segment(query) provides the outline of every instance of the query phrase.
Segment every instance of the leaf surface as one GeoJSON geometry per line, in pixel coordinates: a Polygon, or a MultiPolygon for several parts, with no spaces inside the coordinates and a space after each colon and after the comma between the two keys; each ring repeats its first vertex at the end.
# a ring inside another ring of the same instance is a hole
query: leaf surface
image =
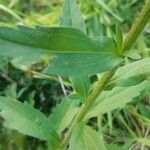
{"type": "MultiPolygon", "coordinates": [[[[76,0],[65,0],[63,10],[62,16],[60,20],[60,26],[69,27],[74,27],[79,29],[83,32],[86,33],[86,27],[85,22],[81,15],[80,11],[77,5],[76,0]]],[[[90,85],[90,81],[89,77],[85,75],[86,76],[78,76],[74,75],[76,76],[71,76],[70,79],[76,92],[82,97],[85,98],[87,97],[90,85]]]]}
{"type": "Polygon", "coordinates": [[[138,80],[142,82],[143,81],[147,78],[146,77],[150,75],[150,58],[144,58],[144,59],[130,63],[122,67],[121,67],[118,69],[110,82],[110,84],[116,83],[118,84],[125,82],[126,82],[128,86],[129,84],[129,82],[134,82],[135,84],[138,80]]]}
{"type": "Polygon", "coordinates": [[[87,97],[89,93],[90,83],[90,79],[86,76],[76,77],[78,76],[72,76],[70,79],[72,83],[74,88],[79,95],[85,100],[87,97]]]}
{"type": "Polygon", "coordinates": [[[31,64],[37,62],[46,57],[50,57],[50,62],[48,68],[46,69],[48,74],[64,75],[68,75],[75,74],[75,72],[80,72],[82,75],[81,69],[83,69],[83,74],[92,74],[105,71],[113,67],[121,60],[116,56],[115,46],[112,40],[106,37],[97,42],[91,39],[79,30],[73,28],[61,27],[50,28],[46,27],[40,27],[32,28],[21,26],[19,26],[16,28],[0,27],[0,55],[5,56],[12,58],[14,64],[22,69],[26,69],[31,64]],[[105,66],[101,67],[104,62],[107,64],[105,66]],[[89,65],[88,68],[91,67],[91,68],[87,70],[87,65],[89,65]],[[72,73],[73,67],[75,69],[72,73]]]}
{"type": "Polygon", "coordinates": [[[60,26],[66,26],[70,27],[71,26],[79,29],[83,32],[86,33],[86,27],[85,22],[82,16],[81,15],[80,11],[76,3],[76,0],[65,0],[64,4],[63,11],[60,22],[60,26]]]}
{"type": "Polygon", "coordinates": [[[13,129],[17,130],[22,133],[24,134],[38,138],[42,140],[46,140],[47,141],[51,140],[51,142],[53,142],[57,145],[59,145],[59,141],[57,136],[52,128],[49,127],[49,123],[47,117],[43,114],[37,110],[27,103],[24,103],[24,104],[14,99],[0,96],[0,110],[1,110],[0,114],[5,120],[5,125],[10,128],[13,129]]]}
{"type": "Polygon", "coordinates": [[[135,98],[140,95],[141,92],[148,87],[149,83],[148,81],[145,81],[140,84],[135,86],[125,87],[116,87],[112,90],[111,91],[107,91],[103,92],[97,100],[93,105],[89,111],[86,116],[86,120],[88,118],[95,117],[101,114],[104,114],[111,111],[115,109],[124,107],[126,104],[130,102],[135,98]]]}
{"type": "Polygon", "coordinates": [[[49,117],[49,123],[50,127],[54,128],[57,132],[57,133],[61,134],[62,131],[69,126],[72,121],[72,120],[77,113],[79,109],[79,104],[81,100],[80,100],[79,96],[75,95],[71,95],[66,97],[61,101],[61,103],[57,105],[54,109],[52,113],[49,117]]]}
{"type": "Polygon", "coordinates": [[[69,150],[106,150],[106,149],[102,140],[100,136],[101,135],[97,135],[99,134],[89,126],[86,125],[82,123],[80,123],[75,129],[70,140],[70,143],[69,150]]]}

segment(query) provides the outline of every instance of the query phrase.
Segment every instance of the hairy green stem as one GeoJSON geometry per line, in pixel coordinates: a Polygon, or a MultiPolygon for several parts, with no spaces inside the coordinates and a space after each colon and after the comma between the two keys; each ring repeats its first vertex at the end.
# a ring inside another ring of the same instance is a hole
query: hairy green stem
{"type": "Polygon", "coordinates": [[[125,51],[130,49],[135,42],[141,32],[145,27],[150,17],[150,0],[147,0],[142,10],[133,24],[132,27],[128,33],[123,44],[123,47],[121,53],[125,51]]]}
{"type": "Polygon", "coordinates": [[[63,145],[67,146],[65,145],[67,145],[73,130],[77,124],[79,122],[83,120],[83,119],[90,107],[95,101],[99,95],[103,90],[107,83],[111,78],[114,74],[116,70],[116,68],[113,69],[103,74],[101,78],[98,82],[91,94],[88,96],[85,102],[81,108],[78,114],[77,115],[77,116],[73,122],[70,128],[63,141],[63,145]]]}
{"type": "MultiPolygon", "coordinates": [[[[106,85],[109,81],[116,71],[118,67],[115,68],[103,74],[101,78],[98,82],[96,86],[94,88],[91,94],[90,94],[81,108],[75,119],[73,121],[70,128],[62,142],[64,146],[65,147],[66,147],[69,141],[73,131],[76,126],[79,122],[83,120],[87,112],[91,106],[96,100],[97,98],[102,92],[106,85]]],[[[133,25],[131,29],[126,37],[126,38],[123,44],[123,48],[121,52],[124,52],[125,50],[129,50],[132,46],[136,40],[140,33],[144,28],[149,19],[150,15],[150,0],[147,0],[147,1],[141,12],[133,25]]]]}

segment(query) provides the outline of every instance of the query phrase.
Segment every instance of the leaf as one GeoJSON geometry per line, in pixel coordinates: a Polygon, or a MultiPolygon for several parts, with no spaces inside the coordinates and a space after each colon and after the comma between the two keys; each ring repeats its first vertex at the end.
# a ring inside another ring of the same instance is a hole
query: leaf
{"type": "Polygon", "coordinates": [[[138,102],[137,106],[139,110],[140,114],[147,118],[150,118],[150,106],[145,104],[146,103],[141,103],[143,102],[139,103],[138,102]]]}
{"type": "Polygon", "coordinates": [[[85,34],[78,30],[73,28],[66,28],[62,27],[58,28],[57,27],[53,28],[43,27],[30,28],[22,26],[18,26],[18,28],[0,27],[0,55],[9,57],[13,58],[13,64],[17,65],[20,69],[26,69],[29,65],[34,63],[40,61],[46,57],[50,56],[50,62],[49,67],[45,70],[47,70],[49,74],[68,75],[75,74],[76,71],[82,73],[80,69],[80,68],[87,71],[85,73],[83,70],[83,74],[91,74],[105,71],[113,67],[120,61],[116,53],[115,46],[112,40],[106,37],[101,39],[102,40],[98,42],[93,40],[86,36],[85,34]],[[102,63],[106,64],[101,70],[102,63]],[[94,67],[93,71],[89,69],[89,65],[92,68],[94,67]],[[72,73],[73,68],[76,68],[75,72],[72,73]],[[94,58],[95,62],[92,62],[94,58]],[[87,69],[88,64],[88,71],[87,69]]]}
{"type": "MultiPolygon", "coordinates": [[[[73,27],[80,29],[82,32],[86,33],[86,26],[84,20],[81,15],[80,11],[76,3],[76,0],[65,0],[64,5],[62,16],[60,22],[60,26],[64,26],[73,27]]],[[[76,76],[71,76],[70,78],[74,88],[79,95],[84,98],[86,98],[87,97],[90,85],[90,78],[89,80],[88,76],[78,76],[74,75],[76,76]]]]}
{"type": "Polygon", "coordinates": [[[91,128],[91,127],[86,125],[82,123],[80,123],[75,129],[71,137],[70,142],[69,150],[106,150],[106,149],[102,140],[96,131],[91,128]]]}
{"type": "Polygon", "coordinates": [[[76,95],[72,95],[65,97],[61,102],[61,103],[57,105],[54,109],[52,113],[49,117],[49,123],[50,127],[54,128],[57,132],[57,133],[61,134],[62,131],[69,126],[72,121],[72,120],[77,113],[79,109],[80,98],[76,95]]]}
{"type": "Polygon", "coordinates": [[[116,28],[116,39],[117,49],[119,53],[121,52],[123,43],[123,33],[121,28],[117,23],[116,28]]]}
{"type": "Polygon", "coordinates": [[[82,17],[79,9],[76,3],[76,0],[65,0],[64,4],[63,11],[60,22],[60,26],[66,26],[71,27],[71,26],[81,30],[82,32],[86,33],[86,25],[83,18],[82,17]]]}
{"type": "Polygon", "coordinates": [[[106,91],[102,93],[102,94],[93,105],[89,111],[89,113],[87,113],[86,118],[87,119],[92,118],[90,117],[95,117],[101,114],[104,114],[113,110],[116,109],[124,107],[127,103],[131,102],[134,98],[140,95],[140,91],[141,92],[146,88],[148,87],[149,83],[148,81],[145,81],[140,84],[135,86],[125,87],[116,87],[112,90],[110,91],[106,91]]]}
{"type": "Polygon", "coordinates": [[[59,140],[56,134],[53,129],[49,127],[49,122],[46,116],[37,110],[33,108],[27,103],[22,104],[22,103],[11,98],[5,97],[0,96],[0,110],[1,110],[0,114],[5,120],[5,125],[10,128],[13,129],[17,130],[22,133],[24,134],[38,138],[42,140],[50,141],[55,145],[60,145],[59,140]]]}
{"type": "Polygon", "coordinates": [[[69,54],[64,54],[66,55],[61,54],[57,54],[57,56],[51,61],[49,65],[43,72],[43,73],[60,75],[65,76],[65,75],[74,76],[83,76],[92,75],[98,73],[104,72],[110,69],[115,66],[122,60],[114,56],[105,55],[97,54],[91,54],[93,53],[87,54],[80,53],[76,54],[71,54],[71,53],[69,54]]]}
{"type": "Polygon", "coordinates": [[[83,76],[80,77],[72,76],[70,80],[71,80],[72,83],[74,88],[79,95],[85,100],[87,98],[89,91],[90,85],[90,81],[88,77],[87,76],[81,77],[83,76]]]}
{"type": "Polygon", "coordinates": [[[134,78],[136,79],[135,82],[136,80],[137,82],[140,78],[141,82],[146,79],[146,76],[150,74],[150,58],[145,58],[139,61],[136,61],[128,64],[122,67],[121,67],[118,69],[110,82],[110,84],[117,83],[117,84],[121,82],[127,82],[131,79],[132,82],[134,78]],[[139,79],[137,79],[138,77],[139,79]]]}

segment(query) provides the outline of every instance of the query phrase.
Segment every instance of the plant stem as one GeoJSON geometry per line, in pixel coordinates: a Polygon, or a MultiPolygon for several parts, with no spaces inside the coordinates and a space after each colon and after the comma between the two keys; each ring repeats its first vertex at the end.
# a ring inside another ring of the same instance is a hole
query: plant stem
{"type": "MultiPolygon", "coordinates": [[[[75,119],[73,121],[70,128],[62,142],[64,146],[65,147],[66,147],[69,141],[73,131],[76,126],[79,122],[83,120],[87,112],[91,106],[96,100],[97,98],[102,92],[106,85],[109,81],[116,71],[118,67],[115,68],[103,74],[101,78],[98,82],[97,84],[90,95],[87,98],[85,102],[81,108],[75,119]]],[[[123,48],[121,52],[124,52],[125,50],[129,50],[132,46],[136,40],[140,33],[144,28],[149,19],[150,15],[150,0],[147,0],[147,1],[141,12],[133,25],[131,29],[126,37],[126,38],[123,44],[123,48]]]]}
{"type": "Polygon", "coordinates": [[[145,27],[150,17],[150,0],[147,0],[142,10],[133,24],[130,30],[127,35],[123,44],[123,47],[121,53],[123,53],[125,51],[130,49],[135,42],[141,32],[145,27]]]}
{"type": "Polygon", "coordinates": [[[103,90],[107,83],[111,78],[114,74],[116,70],[116,68],[113,69],[103,74],[101,78],[98,82],[91,94],[88,96],[85,102],[81,108],[78,114],[77,115],[77,116],[73,122],[70,128],[63,141],[63,145],[65,146],[67,145],[73,130],[76,126],[78,122],[82,121],[83,119],[90,107],[95,101],[99,95],[103,90]]]}
{"type": "MultiPolygon", "coordinates": [[[[30,70],[27,72],[30,73],[32,77],[40,79],[44,79],[49,80],[56,81],[60,83],[60,81],[58,77],[52,76],[47,75],[42,73],[30,70]]],[[[70,86],[72,85],[68,82],[63,80],[63,84],[66,86],[70,86]]]]}

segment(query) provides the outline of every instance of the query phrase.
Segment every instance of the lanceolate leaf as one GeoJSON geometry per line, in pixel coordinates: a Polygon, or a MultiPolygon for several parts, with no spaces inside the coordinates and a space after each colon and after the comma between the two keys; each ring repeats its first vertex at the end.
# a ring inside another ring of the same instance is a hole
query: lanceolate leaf
{"type": "Polygon", "coordinates": [[[37,110],[33,108],[27,103],[22,104],[22,103],[11,98],[1,97],[0,95],[0,110],[1,110],[0,114],[5,120],[5,125],[10,128],[13,129],[17,130],[20,132],[43,140],[50,141],[55,145],[60,145],[59,142],[57,135],[55,133],[52,128],[49,127],[49,122],[46,116],[37,110]]]}
{"type": "Polygon", "coordinates": [[[72,121],[72,120],[77,113],[79,109],[79,105],[81,101],[81,99],[76,95],[71,95],[63,99],[61,103],[57,105],[54,109],[52,113],[49,117],[49,123],[50,127],[54,128],[57,132],[57,133],[61,134],[61,132],[69,126],[72,121]]]}
{"type": "Polygon", "coordinates": [[[76,128],[73,133],[71,138],[70,143],[69,150],[106,150],[106,149],[102,140],[100,136],[97,132],[90,127],[82,123],[80,123],[76,128]]]}
{"type": "Polygon", "coordinates": [[[76,0],[65,0],[64,5],[62,16],[60,22],[60,26],[69,26],[69,27],[71,26],[79,29],[83,32],[86,33],[86,26],[84,20],[81,15],[80,11],[76,3],[76,0]]]}
{"type": "Polygon", "coordinates": [[[42,50],[55,53],[57,52],[64,53],[68,52],[73,53],[79,52],[84,53],[82,52],[86,53],[91,52],[89,53],[100,52],[105,54],[114,53],[115,53],[115,46],[111,40],[107,38],[101,40],[101,41],[97,42],[89,38],[83,33],[81,31],[74,28],[64,27],[55,27],[51,28],[47,27],[41,27],[31,28],[23,26],[19,26],[16,28],[0,27],[0,31],[1,49],[2,49],[4,44],[1,42],[8,42],[8,46],[11,50],[11,45],[16,44],[16,47],[23,46],[27,49],[31,49],[31,51],[33,47],[37,49],[38,52],[38,50],[42,50]]]}
{"type": "Polygon", "coordinates": [[[110,83],[110,84],[117,83],[125,82],[128,83],[127,85],[129,85],[129,80],[130,81],[134,82],[134,77],[136,82],[135,83],[139,81],[142,81],[146,79],[146,76],[150,75],[150,58],[144,58],[144,59],[134,62],[128,64],[124,66],[119,68],[116,72],[110,83]]]}
{"type": "Polygon", "coordinates": [[[72,75],[78,72],[85,74],[93,74],[105,71],[113,67],[121,60],[116,56],[115,46],[112,40],[106,37],[97,42],[88,38],[85,34],[78,30],[73,28],[66,28],[62,27],[58,28],[57,27],[53,28],[36,27],[35,29],[21,26],[17,27],[19,28],[14,28],[0,27],[0,55],[7,56],[13,58],[13,62],[21,67],[23,59],[23,65],[22,69],[26,67],[24,63],[30,64],[36,62],[40,60],[44,57],[49,56],[51,60],[48,68],[46,72],[50,74],[65,75],[72,75]],[[105,66],[103,65],[105,62],[105,66]]]}
{"type": "Polygon", "coordinates": [[[102,94],[97,100],[94,105],[93,105],[89,111],[89,112],[86,117],[87,118],[95,117],[101,114],[104,114],[111,111],[115,109],[124,107],[127,103],[131,102],[135,97],[139,96],[142,91],[146,88],[148,87],[149,83],[148,81],[145,81],[140,84],[135,86],[127,87],[116,87],[111,91],[107,91],[102,93],[102,94]]]}

